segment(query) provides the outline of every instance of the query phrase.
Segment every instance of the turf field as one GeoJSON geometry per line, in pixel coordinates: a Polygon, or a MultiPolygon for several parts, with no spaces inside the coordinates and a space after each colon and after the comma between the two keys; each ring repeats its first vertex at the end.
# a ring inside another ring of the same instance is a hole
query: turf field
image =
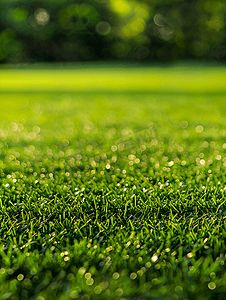
{"type": "Polygon", "coordinates": [[[226,176],[226,71],[224,67],[204,66],[139,67],[122,65],[117,66],[93,65],[65,66],[4,67],[0,67],[0,222],[0,300],[23,300],[114,299],[187,300],[226,299],[226,176]]]}

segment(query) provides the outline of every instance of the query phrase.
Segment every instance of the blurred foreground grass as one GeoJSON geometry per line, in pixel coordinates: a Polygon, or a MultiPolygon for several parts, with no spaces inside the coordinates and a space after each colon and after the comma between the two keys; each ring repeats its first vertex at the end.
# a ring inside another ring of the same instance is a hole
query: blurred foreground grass
{"type": "Polygon", "coordinates": [[[146,70],[126,69],[113,76],[112,70],[88,69],[80,71],[64,70],[53,71],[35,70],[1,70],[1,76],[0,113],[0,215],[1,222],[0,279],[0,295],[1,299],[155,299],[225,299],[226,293],[225,257],[226,245],[225,236],[226,202],[225,194],[226,140],[226,108],[223,80],[224,70],[200,69],[187,82],[186,69],[180,78],[181,69],[146,70]],[[163,81],[169,90],[159,89],[163,81]],[[183,89],[176,83],[176,79],[183,83],[183,89]],[[115,85],[104,85],[112,80],[115,85]],[[154,87],[151,77],[158,85],[154,87]],[[64,88],[60,91],[60,80],[64,88]],[[146,71],[149,77],[144,81],[146,71]]]}

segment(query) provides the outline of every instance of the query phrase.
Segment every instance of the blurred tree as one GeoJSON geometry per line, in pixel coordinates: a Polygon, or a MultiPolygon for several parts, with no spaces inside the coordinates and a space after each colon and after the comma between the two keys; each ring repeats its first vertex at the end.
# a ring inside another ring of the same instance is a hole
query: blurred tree
{"type": "Polygon", "coordinates": [[[226,2],[222,0],[217,1],[203,0],[87,0],[80,1],[69,0],[1,0],[0,5],[0,63],[34,62],[54,62],[104,60],[120,59],[127,60],[153,60],[168,61],[178,59],[191,58],[218,59],[222,60],[226,58],[226,24],[225,20],[226,10],[226,2]]]}

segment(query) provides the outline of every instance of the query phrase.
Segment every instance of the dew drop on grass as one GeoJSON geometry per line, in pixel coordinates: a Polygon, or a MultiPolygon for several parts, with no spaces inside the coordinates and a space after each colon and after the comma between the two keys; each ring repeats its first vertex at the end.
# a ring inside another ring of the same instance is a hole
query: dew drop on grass
{"type": "Polygon", "coordinates": [[[79,274],[82,275],[86,272],[86,269],[83,267],[81,267],[78,271],[79,274]]]}
{"type": "Polygon", "coordinates": [[[91,276],[91,272],[90,274],[89,272],[85,274],[85,278],[88,279],[90,279],[92,275],[91,276]]]}
{"type": "Polygon", "coordinates": [[[22,281],[24,279],[24,275],[23,274],[19,274],[17,277],[18,282],[19,281],[22,281]]]}
{"type": "Polygon", "coordinates": [[[115,272],[112,276],[113,279],[117,280],[120,276],[118,272],[115,272]]]}
{"type": "Polygon", "coordinates": [[[216,286],[215,282],[209,282],[208,287],[210,290],[214,290],[216,287],[216,286]]]}
{"type": "Polygon", "coordinates": [[[74,291],[71,291],[70,296],[70,298],[74,299],[78,298],[78,292],[76,290],[72,290],[74,291]]]}
{"type": "Polygon", "coordinates": [[[133,281],[134,280],[137,278],[137,274],[134,272],[133,271],[130,275],[130,277],[133,281]]]}
{"type": "Polygon", "coordinates": [[[96,286],[94,289],[94,293],[96,294],[100,294],[102,291],[102,287],[100,286],[96,286]]]}
{"type": "Polygon", "coordinates": [[[216,276],[215,272],[211,272],[210,275],[211,278],[215,278],[216,276]]]}
{"type": "Polygon", "coordinates": [[[93,278],[88,279],[86,280],[86,284],[89,286],[93,285],[94,281],[93,278]]]}
{"type": "Polygon", "coordinates": [[[155,254],[154,254],[151,259],[154,263],[155,262],[158,260],[158,256],[155,254]]]}
{"type": "Polygon", "coordinates": [[[123,290],[120,288],[118,288],[115,292],[116,296],[120,297],[121,296],[123,295],[123,290]]]}

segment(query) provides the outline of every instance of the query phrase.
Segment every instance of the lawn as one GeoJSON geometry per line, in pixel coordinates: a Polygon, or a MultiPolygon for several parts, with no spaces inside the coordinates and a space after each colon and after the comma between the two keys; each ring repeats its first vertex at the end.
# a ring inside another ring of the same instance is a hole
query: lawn
{"type": "Polygon", "coordinates": [[[50,67],[46,66],[0,67],[0,221],[0,300],[22,300],[114,299],[187,300],[226,299],[226,227],[226,71],[223,67],[199,65],[154,66],[88,65],[50,67]]]}

